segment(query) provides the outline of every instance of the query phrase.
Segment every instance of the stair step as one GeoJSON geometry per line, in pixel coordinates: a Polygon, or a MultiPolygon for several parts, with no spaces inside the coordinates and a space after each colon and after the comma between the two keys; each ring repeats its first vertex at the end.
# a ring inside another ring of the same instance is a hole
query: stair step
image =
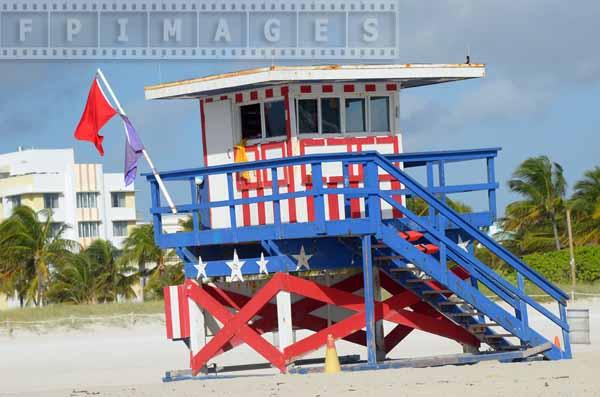
{"type": "Polygon", "coordinates": [[[407,281],[408,284],[414,284],[425,283],[433,281],[432,279],[412,279],[407,281]]]}
{"type": "Polygon", "coordinates": [[[449,301],[441,302],[437,305],[441,307],[451,306],[455,306],[462,305],[468,303],[465,301],[461,300],[459,301],[449,301]]]}
{"type": "Polygon", "coordinates": [[[419,269],[413,268],[394,268],[389,271],[394,272],[398,272],[396,273],[405,272],[413,272],[419,269]]]}
{"type": "Polygon", "coordinates": [[[472,312],[453,313],[445,313],[445,315],[452,317],[471,317],[483,314],[479,312],[470,311],[472,312]]]}
{"type": "Polygon", "coordinates": [[[372,258],[376,261],[383,261],[398,260],[405,259],[403,258],[405,257],[396,255],[397,256],[379,256],[372,258]]]}
{"type": "Polygon", "coordinates": [[[476,330],[480,329],[484,330],[491,327],[495,327],[499,325],[496,323],[484,323],[482,324],[472,325],[468,327],[469,331],[473,332],[476,330]]]}
{"type": "Polygon", "coordinates": [[[514,335],[510,334],[496,334],[494,335],[486,335],[482,338],[487,339],[501,339],[509,337],[514,337],[514,335]]]}
{"type": "Polygon", "coordinates": [[[453,292],[449,290],[432,290],[430,291],[425,291],[424,290],[423,295],[431,295],[448,294],[452,294],[453,292]]]}
{"type": "Polygon", "coordinates": [[[501,346],[495,347],[496,350],[501,351],[514,351],[521,350],[521,346],[513,345],[507,345],[509,346],[504,345],[506,346],[501,346]]]}

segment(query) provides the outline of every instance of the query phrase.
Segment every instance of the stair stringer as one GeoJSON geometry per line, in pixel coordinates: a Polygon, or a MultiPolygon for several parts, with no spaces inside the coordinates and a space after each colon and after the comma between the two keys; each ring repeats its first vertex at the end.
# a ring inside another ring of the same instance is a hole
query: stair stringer
{"type": "MultiPolygon", "coordinates": [[[[411,244],[398,236],[395,228],[384,225],[381,229],[381,240],[399,255],[403,256],[421,270],[437,281],[444,285],[454,293],[500,325],[527,345],[533,347],[550,342],[530,327],[524,328],[522,322],[514,316],[482,294],[468,283],[461,280],[446,269],[442,269],[440,262],[431,256],[422,253],[411,244]]],[[[562,352],[552,343],[552,348],[543,353],[546,358],[553,360],[558,360],[562,358],[562,352]]]]}

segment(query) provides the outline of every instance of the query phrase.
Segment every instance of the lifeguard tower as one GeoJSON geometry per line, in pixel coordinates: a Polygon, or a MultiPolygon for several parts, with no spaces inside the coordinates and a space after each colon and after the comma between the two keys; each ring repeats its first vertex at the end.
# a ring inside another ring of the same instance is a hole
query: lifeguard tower
{"type": "Polygon", "coordinates": [[[157,178],[147,175],[152,188],[152,210],[156,242],[164,249],[175,249],[185,264],[186,283],[164,289],[168,339],[184,341],[191,354],[191,373],[207,372],[216,356],[245,343],[282,372],[300,372],[303,357],[327,344],[328,335],[366,347],[364,359],[342,365],[344,369],[377,368],[469,363],[485,360],[516,361],[538,356],[554,360],[571,357],[565,306],[568,296],[481,231],[496,219],[496,182],[494,166],[499,149],[465,150],[407,154],[402,150],[400,91],[423,86],[484,77],[485,67],[479,64],[425,65],[380,65],[268,67],[146,87],[146,99],[196,99],[200,104],[203,168],[160,173],[166,184],[185,183],[190,199],[177,205],[177,212],[192,217],[192,231],[164,234],[161,220],[172,211],[162,203],[157,178]],[[416,329],[454,340],[464,347],[465,354],[421,359],[388,360],[385,356],[416,329]],[[487,199],[486,208],[460,213],[452,209],[449,195],[479,192],[487,199]],[[516,275],[514,284],[504,278],[475,255],[475,247],[516,275]],[[526,294],[525,283],[530,283],[559,304],[551,311],[526,294]],[[450,184],[453,165],[467,162],[473,181],[450,184]],[[531,327],[529,312],[536,312],[556,329],[552,336],[531,327]],[[555,335],[562,337],[562,347],[550,342],[555,335]],[[262,336],[276,331],[273,343],[262,336]]]}

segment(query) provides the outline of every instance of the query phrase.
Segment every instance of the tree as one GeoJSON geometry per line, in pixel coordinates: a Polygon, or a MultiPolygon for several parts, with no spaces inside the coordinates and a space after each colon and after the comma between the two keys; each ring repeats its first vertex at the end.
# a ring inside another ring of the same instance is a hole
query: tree
{"type": "Polygon", "coordinates": [[[551,162],[547,156],[528,158],[513,172],[513,178],[508,183],[510,190],[521,195],[524,199],[509,204],[506,209],[506,216],[502,221],[503,229],[510,232],[519,233],[525,233],[541,229],[546,225],[550,225],[556,250],[560,250],[561,246],[558,225],[565,208],[565,201],[566,181],[563,174],[563,169],[559,164],[551,162]]]}
{"type": "Polygon", "coordinates": [[[136,269],[128,264],[118,260],[120,253],[117,249],[110,241],[102,240],[95,240],[84,252],[92,263],[94,272],[94,277],[98,279],[100,287],[98,299],[101,301],[109,301],[116,302],[119,296],[127,299],[135,297],[135,292],[132,287],[135,282],[136,273],[136,269]]]}
{"type": "MultiPolygon", "coordinates": [[[[409,197],[406,204],[407,208],[418,216],[428,216],[429,207],[427,203],[421,198],[409,197]]],[[[455,200],[453,200],[447,197],[446,200],[446,204],[455,211],[459,213],[470,213],[474,210],[468,205],[462,202],[455,200]]]]}
{"type": "Polygon", "coordinates": [[[77,254],[72,254],[70,259],[66,262],[57,266],[55,271],[52,275],[52,282],[48,292],[48,296],[51,301],[58,302],[69,302],[77,304],[84,304],[97,303],[99,295],[101,297],[103,286],[103,281],[101,277],[97,277],[95,266],[90,257],[84,252],[77,254]]]}
{"type": "Polygon", "coordinates": [[[141,300],[144,300],[144,291],[146,278],[156,272],[160,275],[165,272],[167,262],[174,257],[173,251],[165,251],[156,245],[154,238],[154,230],[152,224],[138,226],[133,229],[129,236],[124,241],[123,253],[120,259],[121,263],[132,263],[137,264],[142,292],[141,300]],[[151,269],[147,269],[147,265],[152,263],[157,265],[151,269]]]}
{"type": "Polygon", "coordinates": [[[6,221],[11,233],[6,242],[5,257],[9,257],[15,275],[26,285],[25,298],[38,306],[45,304],[51,266],[59,266],[65,263],[71,256],[71,252],[77,248],[77,243],[63,238],[68,226],[61,224],[57,227],[53,227],[52,214],[50,210],[44,210],[37,213],[29,207],[22,206],[14,209],[12,216],[6,221]]]}
{"type": "Polygon", "coordinates": [[[572,197],[571,204],[576,222],[575,223],[575,240],[581,244],[600,244],[600,167],[596,167],[584,173],[584,178],[577,182],[574,187],[575,191],[572,197]]]}

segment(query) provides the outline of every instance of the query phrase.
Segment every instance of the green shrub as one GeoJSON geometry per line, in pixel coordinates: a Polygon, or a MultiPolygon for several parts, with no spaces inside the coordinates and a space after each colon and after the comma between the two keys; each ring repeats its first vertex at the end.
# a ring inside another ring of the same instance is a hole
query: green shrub
{"type": "MultiPolygon", "coordinates": [[[[563,250],[554,252],[542,253],[536,253],[528,255],[523,258],[524,262],[526,263],[552,282],[559,283],[566,283],[570,282],[570,259],[569,250],[563,250]]],[[[600,246],[577,247],[575,251],[576,271],[577,281],[581,282],[590,283],[600,281],[600,246]]]]}

